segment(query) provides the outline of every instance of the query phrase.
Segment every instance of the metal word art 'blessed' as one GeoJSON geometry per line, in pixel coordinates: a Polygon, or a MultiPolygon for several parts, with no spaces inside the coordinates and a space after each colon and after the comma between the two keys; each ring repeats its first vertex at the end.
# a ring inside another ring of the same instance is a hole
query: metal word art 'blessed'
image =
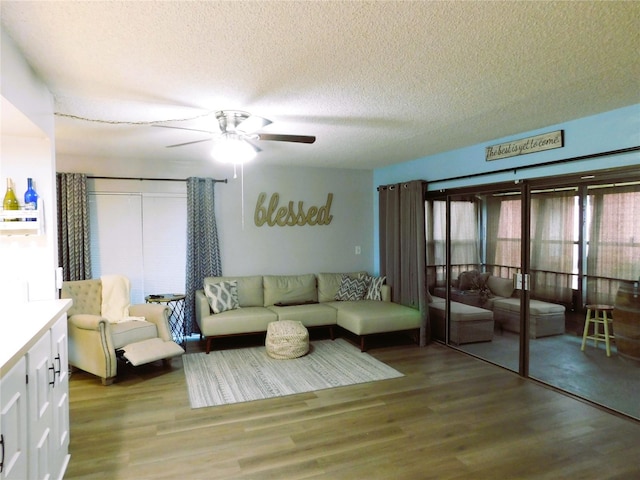
{"type": "Polygon", "coordinates": [[[258,197],[254,217],[255,224],[260,227],[265,224],[273,226],[329,225],[333,217],[330,212],[333,197],[333,193],[328,193],[326,204],[320,207],[310,206],[306,212],[303,205],[303,201],[297,201],[297,209],[293,200],[289,201],[287,206],[278,206],[280,198],[278,193],[273,193],[269,201],[268,206],[264,206],[267,198],[267,193],[261,192],[258,197]]]}

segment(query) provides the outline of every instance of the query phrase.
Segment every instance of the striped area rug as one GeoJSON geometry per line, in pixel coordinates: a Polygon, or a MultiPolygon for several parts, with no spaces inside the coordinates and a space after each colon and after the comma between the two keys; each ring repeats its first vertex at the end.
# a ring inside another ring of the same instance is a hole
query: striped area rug
{"type": "Polygon", "coordinates": [[[314,341],[310,345],[310,353],[302,357],[291,360],[274,360],[267,355],[264,347],[257,347],[218,351],[213,351],[208,355],[204,353],[187,354],[182,357],[191,406],[197,408],[251,401],[362,383],[402,377],[403,374],[374,358],[343,339],[314,341]]]}

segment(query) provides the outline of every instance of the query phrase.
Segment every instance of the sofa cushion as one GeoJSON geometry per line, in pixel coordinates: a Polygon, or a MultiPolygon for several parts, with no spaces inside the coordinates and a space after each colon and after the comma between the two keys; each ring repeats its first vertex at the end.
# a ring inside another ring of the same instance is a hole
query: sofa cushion
{"type": "Polygon", "coordinates": [[[263,277],[264,295],[264,306],[271,306],[279,303],[286,304],[318,302],[316,278],[314,274],[304,274],[302,275],[276,275],[263,277]]]}
{"type": "Polygon", "coordinates": [[[216,314],[202,317],[199,322],[199,325],[202,335],[207,337],[212,336],[261,332],[265,332],[269,323],[278,320],[277,314],[264,307],[245,307],[216,314]]]}
{"type": "Polygon", "coordinates": [[[221,281],[237,281],[238,307],[263,306],[264,302],[263,289],[263,281],[262,276],[229,276],[207,277],[204,280],[204,284],[211,283],[217,283],[221,281]]]}
{"type": "Polygon", "coordinates": [[[286,320],[298,321],[307,327],[334,325],[337,323],[337,313],[335,309],[325,304],[315,303],[317,304],[307,304],[291,306],[269,306],[267,308],[277,314],[279,321],[286,320]]]}
{"type": "Polygon", "coordinates": [[[317,277],[318,297],[319,302],[330,302],[335,301],[335,297],[340,286],[343,274],[355,278],[368,272],[360,271],[362,272],[344,273],[319,273],[317,277]]]}
{"type": "MultiPolygon", "coordinates": [[[[492,311],[474,306],[452,301],[450,306],[451,320],[449,332],[451,343],[459,345],[469,343],[491,341],[493,337],[494,323],[494,316],[492,311]]],[[[445,321],[446,307],[446,302],[444,298],[437,297],[433,297],[433,301],[429,306],[432,331],[436,339],[444,340],[446,335],[446,325],[445,321]]]]}
{"type": "Polygon", "coordinates": [[[343,302],[337,301],[327,304],[337,310],[337,321],[338,325],[357,335],[363,335],[415,329],[421,328],[422,318],[418,310],[405,306],[389,302],[383,302],[371,300],[362,300],[355,302],[343,302]]]}
{"type": "Polygon", "coordinates": [[[130,344],[133,343],[158,337],[158,332],[155,324],[147,321],[131,320],[110,324],[111,334],[112,340],[114,344],[114,348],[118,349],[130,344]]]}
{"type": "Polygon", "coordinates": [[[239,307],[237,288],[237,282],[235,281],[223,281],[215,283],[209,282],[205,283],[204,290],[210,306],[213,312],[217,314],[229,310],[233,310],[239,307]]]}
{"type": "Polygon", "coordinates": [[[371,276],[367,274],[361,274],[360,277],[364,279],[368,282],[368,287],[363,299],[374,300],[382,300],[381,291],[382,286],[386,280],[386,276],[376,277],[371,276]]]}
{"type": "Polygon", "coordinates": [[[502,297],[511,297],[514,291],[514,286],[512,280],[508,278],[504,278],[500,277],[490,276],[487,281],[487,285],[493,294],[502,297]]]}
{"type": "MultiPolygon", "coordinates": [[[[564,314],[566,308],[562,305],[535,300],[531,299],[529,305],[529,309],[530,315],[564,314]]],[[[497,299],[493,304],[494,310],[498,309],[511,312],[520,312],[520,299],[516,298],[507,298],[505,299],[497,299]]]]}
{"type": "Polygon", "coordinates": [[[365,278],[353,278],[343,274],[340,285],[335,297],[335,300],[342,301],[353,301],[362,300],[367,291],[368,283],[365,278]]]}
{"type": "MultiPolygon", "coordinates": [[[[452,322],[462,322],[482,320],[493,320],[493,311],[471,305],[452,301],[450,305],[451,319],[452,322]]],[[[446,300],[438,297],[433,297],[433,302],[429,305],[430,311],[435,315],[442,314],[444,317],[444,313],[446,310],[446,300]]]]}

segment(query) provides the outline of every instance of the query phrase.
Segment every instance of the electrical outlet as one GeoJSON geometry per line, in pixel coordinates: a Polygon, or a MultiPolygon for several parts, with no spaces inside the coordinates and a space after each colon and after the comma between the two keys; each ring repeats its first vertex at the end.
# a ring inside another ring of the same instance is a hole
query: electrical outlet
{"type": "Polygon", "coordinates": [[[361,246],[355,246],[355,253],[356,255],[360,255],[361,253],[361,246]]]}

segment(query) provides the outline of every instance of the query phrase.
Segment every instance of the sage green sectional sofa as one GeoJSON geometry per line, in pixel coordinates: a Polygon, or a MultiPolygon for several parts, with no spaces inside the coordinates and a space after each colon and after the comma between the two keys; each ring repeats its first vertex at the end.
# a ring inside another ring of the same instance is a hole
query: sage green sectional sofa
{"type": "Polygon", "coordinates": [[[306,328],[327,327],[333,340],[338,326],[360,337],[360,350],[365,351],[365,338],[370,335],[398,331],[419,331],[422,325],[422,318],[419,310],[390,302],[391,291],[388,285],[381,284],[383,279],[367,276],[365,272],[329,273],[294,275],[239,276],[206,277],[203,282],[203,289],[196,291],[195,302],[196,320],[202,336],[206,339],[206,353],[210,352],[213,339],[226,336],[266,332],[268,323],[281,320],[301,321],[306,328]],[[360,281],[363,275],[371,279],[360,299],[344,300],[345,285],[352,284],[353,288],[363,286],[360,281]],[[228,298],[220,286],[236,285],[237,300],[232,299],[227,303],[228,298]],[[214,303],[220,299],[222,307],[214,303]]]}

